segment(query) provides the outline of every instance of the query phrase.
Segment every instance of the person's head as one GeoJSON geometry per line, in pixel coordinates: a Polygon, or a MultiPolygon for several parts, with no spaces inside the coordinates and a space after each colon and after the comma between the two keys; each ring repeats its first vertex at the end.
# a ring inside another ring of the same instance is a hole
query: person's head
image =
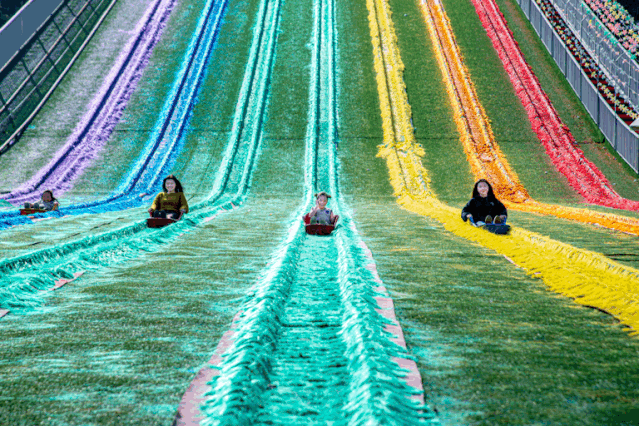
{"type": "Polygon", "coordinates": [[[481,179],[476,182],[473,191],[473,198],[495,198],[492,186],[490,184],[486,179],[481,179]]]}
{"type": "Polygon", "coordinates": [[[42,194],[42,196],[41,197],[44,202],[50,202],[56,200],[53,195],[53,192],[50,190],[45,190],[42,194]]]}
{"type": "Polygon", "coordinates": [[[174,193],[172,192],[178,193],[183,192],[183,189],[181,184],[177,178],[173,175],[168,175],[163,181],[162,187],[164,192],[169,193],[174,193]]]}
{"type": "Polygon", "coordinates": [[[316,194],[315,193],[316,200],[316,204],[320,209],[324,209],[328,203],[328,199],[332,197],[326,193],[327,192],[322,191],[316,194]]]}

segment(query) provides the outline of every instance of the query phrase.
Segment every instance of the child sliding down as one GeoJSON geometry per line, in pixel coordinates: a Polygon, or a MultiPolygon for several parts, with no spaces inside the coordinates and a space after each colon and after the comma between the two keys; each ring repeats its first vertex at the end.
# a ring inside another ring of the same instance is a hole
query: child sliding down
{"type": "Polygon", "coordinates": [[[46,190],[42,193],[41,198],[38,202],[34,203],[25,203],[24,206],[25,209],[31,209],[44,210],[48,211],[57,210],[59,206],[59,202],[53,195],[52,190],[46,190]]]}
{"type": "Polygon", "coordinates": [[[177,220],[184,214],[188,212],[188,204],[185,196],[183,192],[182,186],[178,179],[173,175],[169,175],[164,180],[162,186],[163,192],[160,192],[156,197],[151,207],[148,211],[153,217],[160,218],[167,218],[177,220]]]}
{"type": "Polygon", "coordinates": [[[326,207],[328,199],[332,197],[323,191],[315,194],[316,200],[316,204],[311,210],[309,214],[310,220],[310,224],[333,225],[336,217],[332,211],[326,207]]]}

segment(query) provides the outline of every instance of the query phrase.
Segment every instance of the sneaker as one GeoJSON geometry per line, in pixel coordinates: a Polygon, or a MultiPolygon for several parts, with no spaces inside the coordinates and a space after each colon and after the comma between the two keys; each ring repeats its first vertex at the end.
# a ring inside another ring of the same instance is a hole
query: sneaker
{"type": "Polygon", "coordinates": [[[500,216],[496,216],[494,220],[494,223],[497,224],[501,224],[502,222],[502,220],[500,216]]]}
{"type": "Polygon", "coordinates": [[[493,220],[491,216],[489,214],[487,217],[486,215],[485,222],[487,224],[491,224],[493,220]]]}

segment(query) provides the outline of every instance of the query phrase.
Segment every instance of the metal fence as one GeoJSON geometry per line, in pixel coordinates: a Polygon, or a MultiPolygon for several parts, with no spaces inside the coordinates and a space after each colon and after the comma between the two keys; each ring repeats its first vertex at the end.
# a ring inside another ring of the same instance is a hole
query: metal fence
{"type": "Polygon", "coordinates": [[[639,136],[619,117],[614,109],[602,98],[594,85],[557,34],[553,31],[553,26],[546,18],[534,0],[516,0],[522,9],[575,92],[579,97],[589,113],[607,139],[621,156],[632,168],[635,172],[639,172],[639,136]]]}
{"type": "Polygon", "coordinates": [[[14,144],[37,112],[41,108],[80,54],[117,0],[64,0],[4,67],[0,71],[0,155],[8,149],[14,144]]]}
{"type": "Polygon", "coordinates": [[[0,28],[0,69],[8,62],[40,27],[59,6],[63,0],[28,0],[20,9],[5,25],[0,28]]]}
{"type": "Polygon", "coordinates": [[[601,67],[617,90],[623,93],[634,109],[639,109],[639,64],[604,25],[583,0],[550,0],[571,30],[578,36],[583,46],[601,67]]]}

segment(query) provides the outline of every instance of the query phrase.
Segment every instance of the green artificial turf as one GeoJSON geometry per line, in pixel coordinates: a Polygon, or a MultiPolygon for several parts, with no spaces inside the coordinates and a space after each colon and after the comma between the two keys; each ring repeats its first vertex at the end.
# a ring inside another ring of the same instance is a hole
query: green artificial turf
{"type": "MultiPolygon", "coordinates": [[[[340,142],[352,139],[370,139],[382,144],[383,138],[381,128],[382,124],[379,109],[379,103],[373,65],[373,55],[367,15],[366,1],[356,1],[352,2],[339,3],[336,8],[337,50],[338,95],[339,135],[340,142]],[[359,96],[353,96],[352,90],[357,90],[359,96]]],[[[339,161],[350,161],[350,158],[343,158],[339,161]]]]}
{"type": "MultiPolygon", "coordinates": [[[[628,424],[638,407],[635,383],[639,376],[639,369],[634,361],[639,353],[639,343],[628,335],[613,317],[575,304],[566,298],[547,291],[542,281],[531,277],[499,255],[446,232],[440,223],[401,210],[373,180],[369,182],[350,178],[360,172],[356,168],[342,167],[343,189],[359,229],[372,252],[382,279],[390,291],[411,352],[419,358],[418,365],[424,381],[427,401],[437,411],[444,425],[471,424],[572,424],[597,425],[628,424]]],[[[582,235],[577,235],[575,224],[559,224],[557,219],[544,218],[536,225],[551,236],[569,232],[573,243],[587,244],[594,231],[583,225],[582,235]]],[[[373,151],[371,144],[342,144],[342,155],[348,157],[373,151]]],[[[636,237],[627,237],[627,250],[635,244],[636,237]]],[[[386,170],[381,169],[378,180],[385,178],[386,170]]]]}
{"type": "Polygon", "coordinates": [[[575,305],[572,301],[547,291],[542,282],[529,276],[495,253],[447,233],[440,224],[378,203],[373,215],[366,207],[368,200],[354,199],[353,203],[360,229],[373,253],[382,279],[391,292],[410,349],[419,359],[418,365],[424,381],[427,401],[437,410],[444,425],[473,424],[483,425],[510,424],[520,425],[543,424],[620,425],[629,423],[639,407],[636,382],[639,377],[639,368],[635,361],[639,352],[639,341],[629,337],[615,319],[598,311],[575,305]]]}
{"type": "MultiPolygon", "coordinates": [[[[429,404],[437,410],[443,425],[548,424],[629,424],[638,408],[635,383],[639,375],[636,360],[639,349],[636,339],[629,337],[615,319],[598,311],[578,306],[568,299],[548,292],[541,281],[528,276],[501,256],[446,232],[440,223],[403,211],[392,198],[385,162],[375,157],[381,137],[381,128],[376,138],[365,137],[342,139],[340,146],[341,184],[345,200],[353,208],[356,224],[372,252],[382,279],[390,291],[410,349],[417,357],[429,404]]],[[[444,115],[446,108],[436,101],[443,97],[435,85],[415,85],[431,71],[424,64],[435,63],[429,48],[419,44],[418,34],[425,32],[418,19],[409,19],[411,13],[421,19],[411,1],[391,3],[403,60],[406,66],[405,79],[417,135],[427,122],[425,111],[442,111],[434,117],[452,133],[451,118],[444,115]]],[[[632,253],[636,237],[550,217],[511,212],[512,223],[582,247],[610,253],[619,250],[632,253]]],[[[428,150],[424,163],[433,175],[433,183],[445,201],[460,207],[470,191],[468,167],[454,162],[463,156],[459,142],[438,151],[442,159],[452,158],[453,167],[437,166],[428,149],[435,142],[420,140],[428,150]],[[442,190],[442,181],[448,181],[452,189],[442,190]]],[[[357,133],[357,128],[381,127],[372,106],[366,110],[354,107],[370,103],[368,86],[354,85],[355,79],[341,78],[340,129],[342,135],[357,133]]],[[[341,74],[368,72],[373,76],[371,55],[358,44],[340,44],[341,74]]],[[[355,5],[348,8],[349,39],[364,37],[367,32],[366,11],[355,5]]],[[[532,182],[533,190],[548,200],[565,200],[565,184],[551,182],[550,188],[564,188],[559,194],[549,195],[545,185],[532,182]]],[[[516,133],[502,117],[500,133],[516,137],[516,133]]],[[[527,167],[533,167],[541,156],[533,151],[538,160],[519,159],[527,167]]],[[[509,106],[516,111],[512,93],[509,106]]],[[[573,196],[567,196],[570,205],[576,200],[573,196]]]]}
{"type": "Polygon", "coordinates": [[[308,108],[308,88],[310,75],[311,45],[313,22],[312,2],[284,1],[282,5],[280,26],[278,34],[276,57],[271,78],[271,88],[269,100],[269,119],[265,122],[264,131],[267,138],[285,141],[296,144],[304,140],[306,132],[308,108]]]}
{"type": "MultiPolygon", "coordinates": [[[[374,157],[377,153],[377,145],[383,143],[382,125],[373,64],[373,56],[368,24],[366,1],[340,3],[336,8],[336,23],[338,42],[337,46],[338,102],[338,150],[341,169],[347,168],[357,170],[357,173],[349,175],[348,179],[378,187],[380,192],[390,198],[392,189],[387,179],[379,179],[381,171],[385,170],[385,161],[374,157]],[[345,156],[341,154],[344,146],[358,146],[367,149],[356,156],[345,156]]],[[[340,186],[345,185],[344,179],[340,176],[340,186]]]]}
{"type": "MultiPolygon", "coordinates": [[[[227,330],[245,295],[283,237],[291,214],[302,200],[304,139],[290,139],[288,134],[274,133],[264,139],[252,184],[252,194],[241,209],[220,216],[155,253],[140,253],[138,258],[90,273],[49,295],[43,295],[43,308],[28,311],[14,310],[0,322],[3,385],[0,391],[0,413],[10,413],[2,419],[10,424],[43,424],[158,425],[171,423],[181,397],[198,370],[211,356],[223,332],[227,330]],[[48,329],[55,329],[55,333],[42,333],[48,329]]],[[[30,232],[20,232],[19,248],[24,251],[29,239],[42,240],[48,231],[53,237],[65,239],[74,226],[71,222],[57,233],[44,222],[30,227],[30,232]]],[[[287,79],[279,78],[273,85],[273,99],[285,95],[307,100],[306,88],[292,89],[287,79]]],[[[294,46],[282,56],[283,67],[302,67],[294,46]]],[[[298,9],[283,10],[283,28],[295,29],[298,9]]],[[[206,114],[195,112],[191,123],[195,129],[209,125],[211,118],[206,114]]],[[[125,221],[135,220],[135,209],[130,212],[125,221]]],[[[189,178],[194,182],[197,176],[193,171],[189,178]]],[[[268,112],[264,118],[268,129],[268,112]]],[[[112,217],[123,213],[106,214],[112,217]]]]}
{"type": "Polygon", "coordinates": [[[141,219],[148,216],[147,207],[115,212],[109,212],[98,214],[87,214],[68,216],[60,218],[52,218],[30,225],[13,227],[0,232],[0,259],[6,259],[26,254],[35,250],[40,250],[76,240],[90,234],[95,234],[107,232],[120,228],[124,225],[141,219]]]}
{"type": "MultiPolygon", "coordinates": [[[[446,232],[439,223],[402,210],[393,197],[385,162],[375,156],[383,138],[365,1],[337,4],[339,95],[339,176],[342,198],[353,211],[354,222],[373,254],[380,275],[390,292],[410,350],[417,358],[429,405],[437,410],[443,425],[549,424],[630,425],[639,411],[638,368],[639,342],[629,336],[614,318],[547,291],[544,284],[491,251],[446,232]]],[[[249,195],[241,208],[220,216],[153,253],[140,253],[137,258],[86,275],[57,291],[43,295],[41,308],[14,312],[0,320],[0,409],[4,423],[16,425],[170,425],[180,399],[200,367],[208,360],[249,290],[286,234],[286,224],[303,199],[303,171],[309,76],[311,11],[308,3],[285,1],[262,143],[249,195]]],[[[413,0],[390,2],[406,69],[405,77],[418,139],[427,150],[423,163],[432,174],[434,190],[449,204],[460,207],[469,195],[472,182],[419,9],[413,0]]],[[[194,112],[185,147],[174,168],[194,194],[203,195],[210,186],[227,138],[242,75],[257,2],[234,0],[229,6],[226,22],[194,112]]],[[[160,97],[170,83],[184,43],[195,20],[194,3],[179,6],[129,108],[115,140],[142,143],[157,114],[160,97]]],[[[94,216],[58,219],[3,232],[0,236],[0,256],[28,251],[31,241],[42,247],[115,227],[116,217],[128,223],[143,214],[143,208],[94,216]]],[[[631,266],[636,237],[550,217],[511,211],[512,223],[572,244],[607,254],[631,266]]],[[[490,115],[512,152],[519,143],[526,147],[516,160],[523,170],[539,168],[543,159],[530,140],[518,140],[522,114],[505,88],[503,98],[517,126],[510,128],[505,113],[490,115]]],[[[526,174],[530,191],[545,200],[575,203],[561,178],[549,171],[547,182],[535,180],[545,169],[526,174]]],[[[475,36],[477,47],[467,51],[475,70],[484,70],[482,62],[495,63],[482,36],[475,36]]],[[[115,167],[128,163],[127,157],[116,154],[122,148],[110,147],[115,167]]],[[[487,68],[493,79],[506,87],[499,69],[487,68]]],[[[458,24],[469,10],[461,5],[455,13],[458,24]]],[[[96,192],[113,184],[97,177],[96,192]]],[[[481,82],[484,98],[489,91],[487,76],[481,82]]],[[[471,33],[465,36],[462,52],[470,47],[471,33]]],[[[500,110],[492,99],[492,113],[500,110]]]]}
{"type": "Polygon", "coordinates": [[[474,179],[460,140],[460,136],[453,118],[453,111],[439,67],[435,57],[433,48],[423,15],[417,2],[390,2],[400,50],[405,67],[404,78],[408,98],[413,114],[412,119],[418,143],[422,144],[426,153],[422,161],[432,180],[432,188],[440,199],[447,202],[466,200],[469,191],[460,191],[460,188],[472,188],[474,179]]]}
{"type": "Polygon", "coordinates": [[[171,172],[179,177],[183,186],[190,196],[206,196],[212,189],[216,172],[220,163],[225,148],[229,140],[238,96],[242,83],[252,36],[252,28],[255,23],[255,16],[259,2],[252,0],[237,0],[229,4],[215,45],[191,116],[184,145],[171,172]]]}
{"type": "MultiPolygon", "coordinates": [[[[141,254],[137,259],[86,275],[44,298],[46,305],[36,311],[24,312],[17,311],[0,320],[0,367],[2,382],[0,389],[0,410],[7,425],[166,425],[171,423],[181,397],[198,370],[211,356],[223,332],[227,330],[245,294],[267,262],[275,242],[283,238],[288,217],[264,213],[271,205],[271,198],[251,199],[251,206],[223,215],[179,239],[158,252],[141,254]],[[259,223],[260,232],[255,232],[255,223],[259,223]]],[[[298,199],[278,199],[278,206],[285,211],[295,209],[298,199]]]]}

